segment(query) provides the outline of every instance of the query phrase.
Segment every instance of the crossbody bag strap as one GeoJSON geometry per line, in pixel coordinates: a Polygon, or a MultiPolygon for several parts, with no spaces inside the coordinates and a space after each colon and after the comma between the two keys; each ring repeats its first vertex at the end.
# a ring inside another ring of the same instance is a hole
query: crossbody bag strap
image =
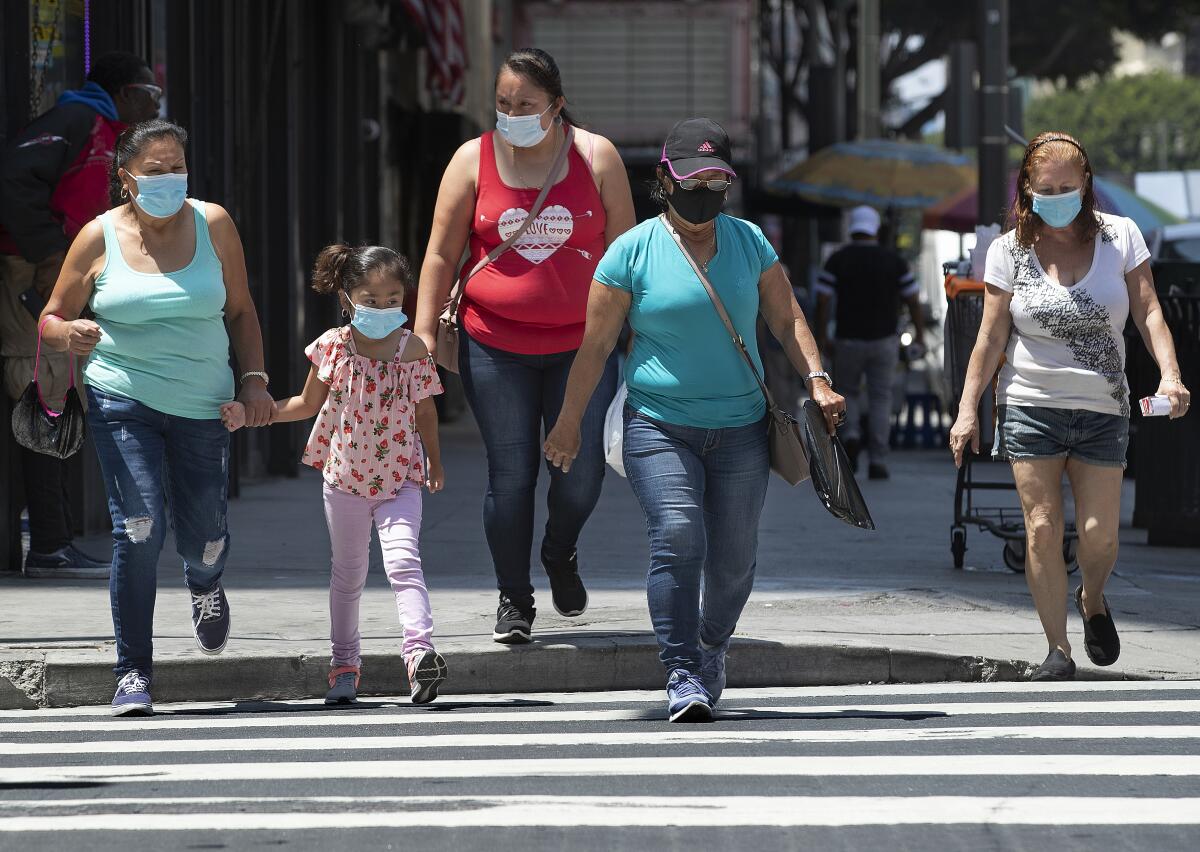
{"type": "Polygon", "coordinates": [[[546,180],[526,218],[519,228],[507,239],[494,248],[467,273],[459,279],[452,291],[445,315],[453,322],[456,318],[459,302],[469,280],[506,251],[526,232],[540,212],[547,198],[562,165],[566,160],[573,142],[574,127],[567,124],[564,138],[546,180]]]}
{"type": "Polygon", "coordinates": [[[743,338],[736,330],[720,298],[706,275],[682,239],[666,218],[666,214],[660,214],[659,219],[672,237],[704,287],[715,309],[736,347],[744,359],[756,380],[769,408],[774,410],[775,404],[772,395],[763,381],[748,351],[743,338]]]}

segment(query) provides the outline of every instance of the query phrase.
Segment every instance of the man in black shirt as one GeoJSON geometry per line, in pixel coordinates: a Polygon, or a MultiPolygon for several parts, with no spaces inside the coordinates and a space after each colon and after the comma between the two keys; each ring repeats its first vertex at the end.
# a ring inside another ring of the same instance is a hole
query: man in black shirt
{"type": "Polygon", "coordinates": [[[892,391],[899,354],[897,328],[901,300],[907,304],[915,326],[915,344],[924,347],[918,284],[904,259],[876,242],[881,218],[874,208],[863,206],[852,209],[849,219],[850,243],[832,255],[818,276],[816,337],[823,350],[828,351],[827,340],[830,301],[836,301],[836,332],[833,348],[835,384],[847,399],[847,417],[842,440],[856,469],[861,442],[859,387],[865,374],[867,386],[869,478],[887,479],[886,458],[889,446],[892,391]]]}

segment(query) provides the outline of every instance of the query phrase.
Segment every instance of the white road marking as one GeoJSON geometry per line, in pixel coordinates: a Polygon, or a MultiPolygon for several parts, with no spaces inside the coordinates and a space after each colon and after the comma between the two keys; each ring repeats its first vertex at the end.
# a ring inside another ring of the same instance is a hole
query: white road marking
{"type": "MultiPolygon", "coordinates": [[[[398,811],[274,812],[246,812],[140,813],[134,818],[128,812],[0,818],[0,832],[71,831],[224,831],[270,830],[287,831],[324,829],[437,827],[442,828],[535,826],[558,827],[766,826],[771,827],[989,824],[994,825],[1044,825],[1048,814],[1054,814],[1054,825],[1200,825],[1200,798],[1074,797],[972,797],[960,796],[914,797],[564,797],[401,797],[391,800],[406,807],[398,811]]],[[[349,805],[379,800],[337,800],[349,805]]],[[[317,803],[328,798],[286,800],[317,803]]],[[[216,800],[241,801],[250,806],[262,800],[216,800]]],[[[155,800],[138,800],[141,807],[155,800]]]]}
{"type": "MultiPolygon", "coordinates": [[[[312,712],[279,716],[252,714],[224,716],[130,718],[93,721],[32,722],[0,727],[0,738],[8,731],[15,733],[105,732],[118,731],[141,733],[152,730],[204,730],[285,727],[355,727],[422,724],[509,723],[543,724],[548,723],[633,721],[659,721],[664,715],[659,708],[590,710],[543,710],[535,708],[496,711],[438,710],[436,704],[426,709],[381,713],[344,711],[336,713],[312,712]]],[[[982,715],[1129,714],[1200,713],[1200,699],[1151,700],[988,702],[810,705],[732,707],[723,700],[717,718],[746,716],[807,717],[832,715],[853,718],[864,715],[921,715],[956,717],[982,715]]]]}
{"type": "Polygon", "coordinates": [[[1171,740],[1200,739],[1200,725],[1098,726],[1038,726],[895,728],[809,731],[704,729],[672,727],[668,730],[624,732],[526,732],[432,735],[419,732],[405,736],[237,738],[96,741],[64,741],[32,743],[0,743],[0,756],[119,754],[182,754],[192,752],[244,752],[327,751],[334,753],[350,751],[381,751],[399,749],[530,747],[551,746],[701,745],[761,743],[830,744],[964,741],[969,740],[1171,740]]]}
{"type": "Polygon", "coordinates": [[[314,762],[153,764],[0,768],[0,783],[12,785],[55,782],[94,781],[109,783],[155,783],[302,780],[364,779],[491,779],[513,777],[707,776],[870,777],[919,776],[1074,776],[1183,777],[1200,776],[1200,755],[1093,755],[1075,754],[1021,755],[976,755],[896,756],[738,756],[671,757],[462,760],[370,760],[314,762]]]}
{"type": "MultiPolygon", "coordinates": [[[[828,697],[857,697],[950,695],[1090,693],[1115,693],[1145,691],[1200,691],[1200,681],[1154,681],[1077,681],[1035,684],[1027,682],[888,684],[821,687],[733,688],[724,691],[725,702],[744,700],[828,697]]],[[[557,705],[635,703],[661,704],[664,692],[658,690],[633,691],[470,694],[466,695],[442,694],[442,703],[469,702],[473,703],[548,702],[557,705]]],[[[0,723],[28,718],[110,716],[109,706],[82,707],[0,711],[0,723]]],[[[156,704],[160,713],[185,712],[200,710],[235,711],[257,703],[254,699],[241,702],[193,702],[156,704]]],[[[261,703],[282,704],[295,708],[323,706],[323,699],[299,699],[273,700],[263,699],[261,703]]],[[[409,698],[397,696],[363,696],[363,702],[373,705],[393,703],[399,706],[410,706],[409,698]]]]}

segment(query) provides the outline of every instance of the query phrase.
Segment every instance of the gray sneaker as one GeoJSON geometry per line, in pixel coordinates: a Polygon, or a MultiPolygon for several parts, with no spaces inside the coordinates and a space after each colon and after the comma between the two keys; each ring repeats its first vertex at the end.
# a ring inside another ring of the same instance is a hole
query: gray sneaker
{"type": "Polygon", "coordinates": [[[711,697],[714,705],[720,697],[726,685],[726,656],[730,642],[729,638],[718,646],[708,646],[701,640],[700,644],[701,660],[699,675],[701,681],[711,697]]]}
{"type": "Polygon", "coordinates": [[[73,545],[69,545],[57,551],[44,554],[31,551],[27,554],[24,565],[25,577],[43,579],[109,579],[111,562],[94,559],[73,545]]]}
{"type": "Polygon", "coordinates": [[[325,705],[354,704],[357,700],[357,687],[359,679],[359,673],[354,670],[342,670],[338,673],[330,676],[331,687],[325,697],[325,705]]]}
{"type": "Polygon", "coordinates": [[[441,655],[430,649],[411,654],[406,662],[411,691],[410,696],[413,704],[427,704],[437,698],[440,685],[444,682],[448,673],[447,664],[441,655]]]}

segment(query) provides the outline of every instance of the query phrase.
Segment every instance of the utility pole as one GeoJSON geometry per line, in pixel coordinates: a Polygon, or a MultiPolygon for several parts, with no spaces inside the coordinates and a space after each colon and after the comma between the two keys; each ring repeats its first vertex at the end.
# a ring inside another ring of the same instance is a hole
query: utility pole
{"type": "Polygon", "coordinates": [[[857,129],[857,139],[880,138],[882,130],[880,111],[881,96],[880,89],[880,0],[858,0],[858,35],[856,81],[858,114],[857,129]]]}
{"type": "Polygon", "coordinates": [[[980,80],[979,99],[979,135],[978,154],[979,164],[978,221],[980,225],[1003,224],[1007,201],[1008,179],[1006,126],[1008,98],[1009,28],[1009,0],[979,0],[979,24],[978,35],[980,80]]]}

